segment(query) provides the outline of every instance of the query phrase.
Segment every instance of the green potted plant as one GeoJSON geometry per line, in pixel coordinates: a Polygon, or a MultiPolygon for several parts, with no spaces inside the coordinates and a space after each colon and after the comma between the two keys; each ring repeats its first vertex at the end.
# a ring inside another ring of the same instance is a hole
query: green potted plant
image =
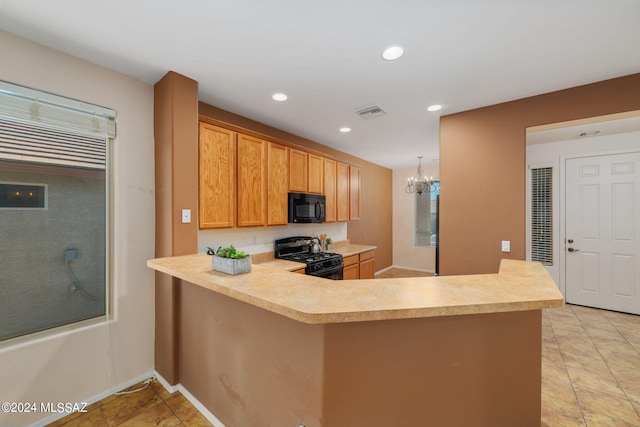
{"type": "Polygon", "coordinates": [[[327,237],[325,241],[326,246],[326,250],[330,250],[332,246],[332,239],[329,237],[327,237]]]}
{"type": "Polygon", "coordinates": [[[228,247],[219,247],[215,252],[212,248],[208,247],[207,254],[212,255],[212,266],[213,270],[232,275],[236,275],[250,272],[252,263],[250,255],[242,251],[237,250],[232,244],[228,247]]]}

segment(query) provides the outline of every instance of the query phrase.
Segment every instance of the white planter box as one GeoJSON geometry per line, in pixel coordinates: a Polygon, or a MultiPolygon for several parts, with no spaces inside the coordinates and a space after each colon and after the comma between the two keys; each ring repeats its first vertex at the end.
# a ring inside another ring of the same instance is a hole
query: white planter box
{"type": "Polygon", "coordinates": [[[239,259],[225,258],[214,255],[212,257],[212,268],[217,271],[232,275],[236,275],[250,272],[252,263],[251,256],[244,258],[239,259]]]}

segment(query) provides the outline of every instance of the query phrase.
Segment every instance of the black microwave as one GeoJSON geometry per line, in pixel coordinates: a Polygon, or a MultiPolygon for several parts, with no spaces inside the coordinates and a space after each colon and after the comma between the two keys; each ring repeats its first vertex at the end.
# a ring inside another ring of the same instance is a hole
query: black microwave
{"type": "Polygon", "coordinates": [[[325,221],[325,205],[326,199],[324,195],[314,194],[290,193],[288,195],[288,223],[321,223],[325,221]]]}

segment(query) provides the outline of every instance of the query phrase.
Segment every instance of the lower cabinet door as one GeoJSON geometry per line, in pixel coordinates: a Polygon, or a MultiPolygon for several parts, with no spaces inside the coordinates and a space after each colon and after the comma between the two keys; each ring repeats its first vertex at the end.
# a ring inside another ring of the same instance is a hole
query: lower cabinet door
{"type": "Polygon", "coordinates": [[[371,258],[364,261],[360,262],[360,279],[373,279],[375,276],[375,258],[371,258]]]}
{"type": "Polygon", "coordinates": [[[358,279],[359,277],[359,265],[357,264],[352,264],[354,265],[345,266],[343,270],[343,280],[351,280],[358,279]]]}

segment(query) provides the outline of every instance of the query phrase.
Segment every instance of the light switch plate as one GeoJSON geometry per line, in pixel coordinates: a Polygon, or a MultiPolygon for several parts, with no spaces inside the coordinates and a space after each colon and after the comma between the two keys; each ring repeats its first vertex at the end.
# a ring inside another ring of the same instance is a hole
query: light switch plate
{"type": "Polygon", "coordinates": [[[503,240],[501,244],[501,248],[502,252],[510,252],[510,241],[507,241],[503,240]]]}
{"type": "Polygon", "coordinates": [[[182,223],[191,223],[191,210],[189,209],[182,209],[182,223]]]}

